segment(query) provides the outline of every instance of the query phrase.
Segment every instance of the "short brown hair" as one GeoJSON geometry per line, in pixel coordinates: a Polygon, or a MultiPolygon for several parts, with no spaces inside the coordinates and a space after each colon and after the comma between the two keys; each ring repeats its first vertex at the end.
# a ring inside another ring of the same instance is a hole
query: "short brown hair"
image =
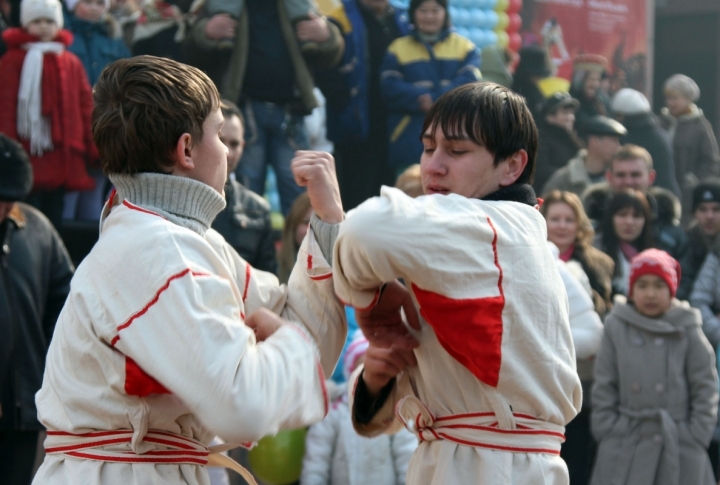
{"type": "Polygon", "coordinates": [[[644,161],[649,172],[653,170],[652,157],[646,149],[637,145],[631,144],[625,144],[612,157],[610,165],[610,171],[612,172],[614,161],[626,161],[640,159],[644,161]]]}
{"type": "Polygon", "coordinates": [[[167,173],[176,162],[173,152],[180,136],[186,133],[190,134],[193,142],[201,142],[203,135],[203,124],[208,115],[220,106],[220,98],[216,87],[206,75],[197,69],[166,58],[150,56],[138,56],[113,62],[102,72],[93,92],[95,106],[92,116],[92,133],[102,161],[103,171],[107,174],[131,174],[143,172],[167,173]]]}
{"type": "Polygon", "coordinates": [[[443,94],[435,103],[426,115],[420,136],[421,140],[429,128],[433,139],[438,126],[447,139],[457,139],[465,135],[473,142],[484,147],[493,155],[496,166],[522,149],[527,152],[528,158],[526,168],[513,184],[525,184],[533,182],[538,145],[538,133],[535,123],[523,97],[505,87],[489,82],[477,82],[463,85],[443,94]]]}

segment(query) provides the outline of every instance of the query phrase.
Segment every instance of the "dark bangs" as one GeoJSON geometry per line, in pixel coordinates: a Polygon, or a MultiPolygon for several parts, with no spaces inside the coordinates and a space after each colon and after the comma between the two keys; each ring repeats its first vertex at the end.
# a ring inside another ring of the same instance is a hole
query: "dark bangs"
{"type": "Polygon", "coordinates": [[[528,155],[528,165],[514,184],[532,183],[534,175],[538,143],[538,133],[534,120],[522,97],[505,87],[493,83],[479,82],[464,85],[450,91],[439,98],[427,114],[419,138],[430,129],[430,134],[433,140],[438,126],[442,131],[444,136],[449,140],[469,139],[475,143],[486,148],[493,156],[495,166],[524,148],[528,155]]]}

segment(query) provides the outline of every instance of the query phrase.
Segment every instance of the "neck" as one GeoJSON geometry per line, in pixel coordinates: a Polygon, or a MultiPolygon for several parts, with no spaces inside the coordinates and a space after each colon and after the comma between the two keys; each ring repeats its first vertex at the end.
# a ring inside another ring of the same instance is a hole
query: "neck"
{"type": "Polygon", "coordinates": [[[201,235],[205,233],[218,213],[225,207],[225,198],[212,187],[189,178],[155,173],[140,173],[135,175],[111,174],[110,179],[117,189],[118,196],[131,203],[157,213],[174,223],[189,229],[201,235]]]}
{"type": "Polygon", "coordinates": [[[585,158],[584,163],[586,169],[588,173],[593,174],[597,174],[606,171],[606,165],[605,161],[590,152],[588,152],[585,158]]]}

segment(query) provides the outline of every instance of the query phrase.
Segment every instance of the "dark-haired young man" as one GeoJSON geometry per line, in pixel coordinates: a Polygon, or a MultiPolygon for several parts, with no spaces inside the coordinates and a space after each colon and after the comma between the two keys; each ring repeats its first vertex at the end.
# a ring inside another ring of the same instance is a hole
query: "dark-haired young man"
{"type": "Polygon", "coordinates": [[[293,163],[296,180],[307,186],[315,211],[313,226],[301,247],[300,265],[293,271],[287,292],[271,274],[253,270],[209,224],[226,203],[222,195],[227,173],[227,149],[220,139],[223,122],[218,92],[209,78],[200,71],[168,59],[140,56],[115,62],[104,70],[94,90],[93,134],[107,174],[117,189],[104,208],[99,240],[76,273],[49,350],[43,384],[36,397],[39,421],[47,428],[46,457],[34,480],[39,484],[133,484],[148,483],[209,485],[208,473],[202,466],[215,459],[206,446],[216,434],[229,443],[252,442],[281,429],[302,427],[323,419],[328,405],[324,374],[331,374],[345,341],[344,309],[334,296],[329,261],[332,245],[331,226],[344,218],[331,158],[306,153],[293,163]]]}
{"type": "Polygon", "coordinates": [[[567,467],[559,455],[565,425],[579,412],[582,397],[569,325],[566,293],[546,241],[546,227],[531,186],[537,149],[537,130],[523,98],[504,87],[487,82],[461,86],[440,97],[426,117],[422,133],[421,177],[425,196],[413,199],[396,189],[383,188],[382,193],[350,212],[340,229],[334,252],[336,294],[356,308],[359,323],[371,343],[364,365],[350,380],[354,424],[359,433],[370,436],[393,431],[404,424],[422,441],[408,468],[407,483],[438,484],[568,484],[567,467]],[[400,324],[399,309],[404,309],[412,330],[400,324]],[[420,343],[412,348],[407,332],[420,343]],[[393,282],[402,277],[408,290],[393,282]]]}

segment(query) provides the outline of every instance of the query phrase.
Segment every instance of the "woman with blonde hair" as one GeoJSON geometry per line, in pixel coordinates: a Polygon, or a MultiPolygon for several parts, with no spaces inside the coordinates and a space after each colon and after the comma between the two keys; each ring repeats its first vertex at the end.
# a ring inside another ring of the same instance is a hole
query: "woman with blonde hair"
{"type": "Polygon", "coordinates": [[[296,261],[298,252],[301,244],[308,230],[312,209],[308,194],[306,192],[298,196],[292,206],[286,218],[281,240],[281,248],[278,254],[278,276],[281,283],[287,283],[293,267],[296,261]]]}
{"type": "Polygon", "coordinates": [[[595,234],[590,221],[585,212],[580,198],[574,193],[556,190],[547,193],[540,210],[547,222],[548,240],[554,243],[560,251],[560,259],[570,264],[571,270],[574,263],[580,266],[587,277],[596,311],[602,318],[610,309],[611,304],[612,280],[614,269],[614,263],[612,259],[592,245],[595,234]]]}

